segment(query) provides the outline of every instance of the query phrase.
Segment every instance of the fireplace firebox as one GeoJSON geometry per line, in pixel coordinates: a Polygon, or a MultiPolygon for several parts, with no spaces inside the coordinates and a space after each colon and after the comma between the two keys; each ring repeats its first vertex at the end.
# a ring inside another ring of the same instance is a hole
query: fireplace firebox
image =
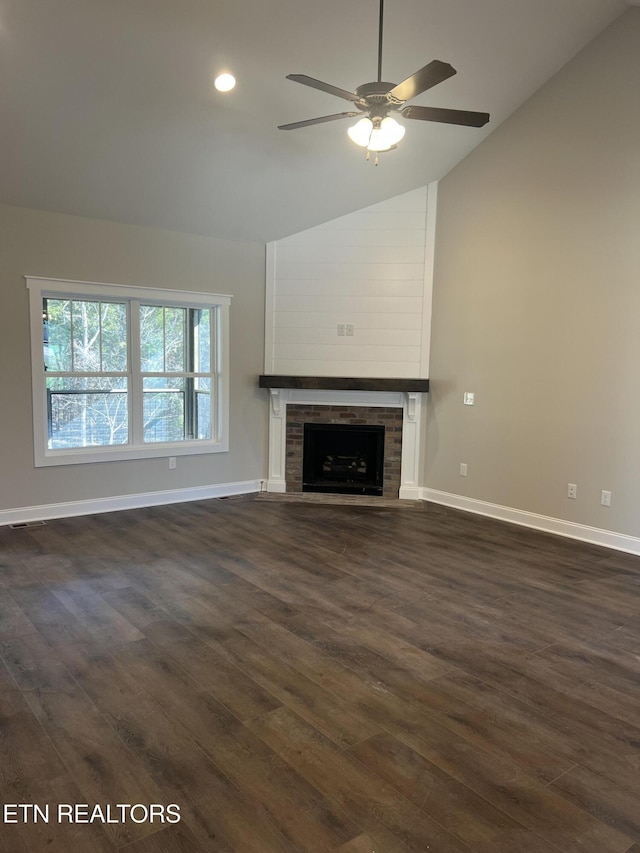
{"type": "Polygon", "coordinates": [[[340,494],[383,495],[385,427],[376,425],[360,425],[317,423],[305,423],[303,449],[303,491],[340,494]]]}

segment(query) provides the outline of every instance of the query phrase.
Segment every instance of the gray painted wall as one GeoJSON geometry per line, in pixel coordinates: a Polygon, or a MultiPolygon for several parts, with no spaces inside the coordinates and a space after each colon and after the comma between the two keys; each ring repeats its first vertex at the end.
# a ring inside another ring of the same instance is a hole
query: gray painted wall
{"type": "Polygon", "coordinates": [[[439,184],[431,361],[431,381],[425,477],[430,488],[631,535],[640,536],[640,9],[630,10],[582,52],[439,184]],[[612,508],[600,507],[600,490],[613,491],[612,508]],[[476,406],[462,406],[464,390],[476,392],[476,406]],[[578,500],[567,500],[568,482],[578,484],[578,500]],[[468,478],[459,477],[459,462],[468,463],[468,478]]]}
{"type": "Polygon", "coordinates": [[[0,509],[5,509],[258,479],[266,474],[267,406],[263,391],[257,390],[257,377],[262,369],[264,338],[264,244],[240,243],[25,209],[0,207],[0,385],[5,403],[2,407],[0,453],[0,509]],[[24,274],[30,275],[232,294],[231,317],[231,413],[229,453],[178,457],[176,471],[169,471],[166,458],[35,469],[33,460],[28,301],[24,274]]]}

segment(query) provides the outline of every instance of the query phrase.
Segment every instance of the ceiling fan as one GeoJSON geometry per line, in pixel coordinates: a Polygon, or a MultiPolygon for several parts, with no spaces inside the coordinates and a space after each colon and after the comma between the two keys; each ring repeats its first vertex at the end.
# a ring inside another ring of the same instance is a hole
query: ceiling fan
{"type": "Polygon", "coordinates": [[[354,93],[302,74],[286,75],[288,79],[350,101],[358,111],[348,111],[282,125],[277,129],[290,130],[365,114],[348,132],[349,137],[357,144],[367,149],[367,160],[371,150],[376,153],[393,149],[404,135],[405,129],[389,113],[398,113],[405,118],[482,128],[490,119],[489,113],[413,105],[405,106],[406,102],[456,74],[456,70],[449,64],[438,60],[432,61],[398,84],[382,81],[382,57],[384,0],[380,0],[377,81],[363,84],[357,87],[354,93]]]}

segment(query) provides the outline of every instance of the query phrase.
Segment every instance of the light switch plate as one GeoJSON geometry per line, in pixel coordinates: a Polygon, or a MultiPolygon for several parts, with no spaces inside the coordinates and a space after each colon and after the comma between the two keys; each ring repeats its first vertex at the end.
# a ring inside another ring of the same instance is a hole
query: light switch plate
{"type": "Polygon", "coordinates": [[[471,406],[475,404],[475,392],[464,392],[463,401],[465,405],[471,405],[471,406]]]}

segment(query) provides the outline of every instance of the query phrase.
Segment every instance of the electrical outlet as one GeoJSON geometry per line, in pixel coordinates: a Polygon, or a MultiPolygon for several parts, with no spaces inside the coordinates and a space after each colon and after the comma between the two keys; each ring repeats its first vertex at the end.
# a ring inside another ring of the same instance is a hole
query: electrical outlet
{"type": "Polygon", "coordinates": [[[169,457],[168,460],[169,469],[172,470],[176,469],[177,465],[177,462],[176,457],[169,457]]]}
{"type": "Polygon", "coordinates": [[[353,336],[354,334],[354,325],[352,324],[346,324],[345,327],[345,332],[346,336],[353,336]]]}
{"type": "Polygon", "coordinates": [[[571,499],[576,499],[577,497],[577,486],[578,485],[569,483],[567,489],[567,497],[571,499]]]}
{"type": "Polygon", "coordinates": [[[611,507],[611,501],[612,495],[611,491],[602,490],[601,495],[601,505],[607,507],[611,507]]]}
{"type": "Polygon", "coordinates": [[[467,463],[460,463],[459,470],[459,472],[460,476],[465,477],[467,476],[467,472],[468,468],[467,463]]]}
{"type": "Polygon", "coordinates": [[[464,392],[463,399],[464,404],[471,406],[475,404],[475,392],[464,392]]]}
{"type": "Polygon", "coordinates": [[[337,335],[340,336],[345,336],[345,324],[337,324],[337,335]]]}

